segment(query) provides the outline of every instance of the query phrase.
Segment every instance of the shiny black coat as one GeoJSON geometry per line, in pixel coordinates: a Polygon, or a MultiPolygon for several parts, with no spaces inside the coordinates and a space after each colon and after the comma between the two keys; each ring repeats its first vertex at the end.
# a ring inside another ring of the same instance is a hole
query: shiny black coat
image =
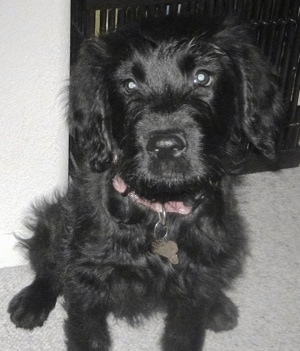
{"type": "Polygon", "coordinates": [[[170,17],[163,20],[149,20],[122,28],[114,33],[87,41],[82,49],[78,63],[71,74],[69,130],[77,136],[78,146],[84,158],[82,169],[72,181],[65,193],[35,207],[28,225],[35,235],[23,243],[29,251],[29,257],[36,276],[34,282],[14,297],[9,307],[12,320],[17,326],[30,329],[42,324],[55,304],[57,296],[63,294],[68,317],[66,323],[67,347],[69,351],[109,351],[110,340],[106,318],[111,312],[132,322],[157,310],[166,312],[166,326],[161,345],[164,351],[198,351],[202,349],[206,327],[216,331],[230,329],[237,324],[237,308],[222,292],[241,271],[243,259],[246,252],[246,240],[242,221],[238,215],[232,189],[232,175],[240,166],[246,147],[251,145],[267,157],[274,158],[276,133],[282,110],[275,75],[261,57],[253,44],[247,28],[230,20],[210,20],[170,17]],[[150,203],[167,204],[171,202],[191,210],[189,214],[166,213],[167,239],[177,243],[179,263],[174,265],[166,258],[152,252],[153,242],[161,238],[155,237],[154,230],[160,214],[150,206],[140,203],[137,198],[150,203]],[[112,184],[116,176],[123,180],[124,192],[118,189],[112,184]]]}

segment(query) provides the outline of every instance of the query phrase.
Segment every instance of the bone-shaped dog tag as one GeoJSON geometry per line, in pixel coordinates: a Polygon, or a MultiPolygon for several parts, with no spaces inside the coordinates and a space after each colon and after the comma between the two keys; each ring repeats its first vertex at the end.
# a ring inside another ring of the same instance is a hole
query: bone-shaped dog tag
{"type": "Polygon", "coordinates": [[[162,240],[160,241],[154,241],[152,244],[152,253],[157,254],[161,256],[166,257],[171,263],[175,265],[179,263],[179,260],[177,255],[178,249],[177,243],[171,240],[165,241],[166,240],[162,240]]]}

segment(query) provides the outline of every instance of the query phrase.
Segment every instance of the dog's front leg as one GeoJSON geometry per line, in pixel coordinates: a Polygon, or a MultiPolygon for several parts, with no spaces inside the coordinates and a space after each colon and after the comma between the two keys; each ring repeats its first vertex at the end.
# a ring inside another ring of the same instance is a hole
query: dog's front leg
{"type": "Polygon", "coordinates": [[[169,304],[166,320],[165,332],[162,341],[163,351],[201,351],[204,343],[206,326],[209,308],[208,304],[202,303],[201,305],[196,305],[191,302],[190,304],[185,301],[182,303],[178,302],[169,304]]]}
{"type": "Polygon", "coordinates": [[[67,351],[108,351],[110,346],[110,339],[107,321],[107,314],[105,311],[95,308],[86,311],[82,311],[81,306],[75,305],[67,307],[68,314],[68,318],[65,324],[65,329],[67,340],[67,351]]]}

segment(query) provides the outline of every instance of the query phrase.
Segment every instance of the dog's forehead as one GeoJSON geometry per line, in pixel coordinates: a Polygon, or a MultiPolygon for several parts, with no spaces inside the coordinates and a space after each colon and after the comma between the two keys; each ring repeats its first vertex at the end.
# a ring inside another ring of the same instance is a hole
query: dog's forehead
{"type": "Polygon", "coordinates": [[[135,63],[144,71],[148,81],[152,78],[171,78],[175,77],[178,78],[180,72],[178,63],[184,56],[183,52],[175,48],[175,43],[168,43],[164,42],[159,44],[158,44],[156,48],[150,52],[146,56],[137,54],[134,58],[135,63]]]}
{"type": "Polygon", "coordinates": [[[119,71],[122,75],[133,78],[139,81],[147,80],[149,84],[157,85],[157,82],[172,81],[182,78],[186,74],[191,72],[198,67],[205,68],[216,69],[221,58],[225,55],[213,45],[205,42],[197,41],[194,39],[174,40],[169,39],[164,41],[156,42],[155,46],[148,44],[145,40],[145,45],[141,50],[136,47],[131,47],[131,55],[120,64],[119,71]]]}

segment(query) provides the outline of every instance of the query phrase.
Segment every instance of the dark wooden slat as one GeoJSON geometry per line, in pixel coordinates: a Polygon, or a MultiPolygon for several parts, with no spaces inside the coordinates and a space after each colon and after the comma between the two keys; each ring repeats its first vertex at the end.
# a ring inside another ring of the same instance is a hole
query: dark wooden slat
{"type": "Polygon", "coordinates": [[[101,11],[100,9],[100,34],[106,33],[107,31],[107,24],[106,26],[107,20],[107,11],[106,9],[102,9],[101,11]]]}
{"type": "Polygon", "coordinates": [[[199,0],[201,1],[197,2],[196,7],[196,11],[194,12],[198,13],[202,13],[201,14],[206,12],[207,0],[199,0]]]}
{"type": "Polygon", "coordinates": [[[214,14],[214,10],[215,6],[214,1],[210,1],[208,0],[206,4],[206,13],[210,16],[212,16],[214,14]]]}
{"type": "Polygon", "coordinates": [[[254,5],[254,9],[252,19],[255,21],[259,21],[261,19],[261,15],[263,2],[260,0],[255,0],[254,5]]]}
{"type": "Polygon", "coordinates": [[[115,30],[116,26],[116,9],[109,9],[108,11],[107,9],[107,14],[108,18],[107,23],[107,31],[109,32],[115,30]]]}
{"type": "Polygon", "coordinates": [[[286,84],[285,89],[285,98],[288,102],[291,97],[293,89],[294,77],[299,57],[300,41],[300,28],[299,24],[296,28],[296,24],[294,21],[290,21],[288,25],[288,30],[289,42],[286,43],[286,51],[289,59],[286,67],[285,80],[286,84]]]}
{"type": "Polygon", "coordinates": [[[121,26],[126,23],[126,9],[122,8],[118,8],[117,19],[117,27],[120,26],[121,26]]]}
{"type": "Polygon", "coordinates": [[[284,20],[288,20],[290,13],[290,9],[292,5],[292,3],[296,0],[281,0],[282,7],[280,13],[280,18],[284,20]]]}
{"type": "Polygon", "coordinates": [[[139,6],[136,9],[136,17],[137,19],[141,19],[147,17],[148,11],[146,6],[141,6],[143,5],[139,6]]]}
{"type": "Polygon", "coordinates": [[[128,23],[132,22],[135,18],[135,13],[134,8],[130,7],[126,9],[126,23],[128,23]]]}
{"type": "MultiPolygon", "coordinates": [[[[286,28],[286,22],[289,11],[290,5],[291,0],[281,0],[281,8],[280,7],[280,6],[277,7],[280,8],[280,12],[278,12],[278,25],[279,27],[277,35],[277,44],[275,48],[274,49],[274,57],[273,62],[276,68],[279,69],[280,61],[283,54],[286,28]]],[[[280,2],[279,0],[277,1],[278,5],[280,2]]]]}
{"type": "MultiPolygon", "coordinates": [[[[299,96],[300,82],[300,68],[299,64],[294,68],[298,67],[297,68],[293,86],[293,93],[291,102],[290,113],[291,119],[290,117],[290,122],[293,123],[297,121],[297,112],[299,96]]],[[[298,45],[298,49],[296,53],[297,58],[299,63],[300,56],[300,30],[300,26],[298,26],[297,35],[296,33],[297,40],[297,44],[294,46],[298,45]]],[[[292,68],[291,71],[291,75],[292,74],[294,70],[292,68]]],[[[293,77],[290,78],[293,79],[293,77]]]]}
{"type": "Polygon", "coordinates": [[[252,20],[253,13],[254,1],[252,0],[246,0],[245,2],[244,13],[243,17],[246,21],[250,21],[251,18],[252,20]]]}
{"type": "Polygon", "coordinates": [[[299,20],[299,16],[300,16],[299,12],[300,4],[300,0],[294,0],[291,2],[290,11],[290,18],[296,21],[299,20]]]}
{"type": "Polygon", "coordinates": [[[236,14],[242,18],[243,18],[244,10],[245,2],[244,0],[240,1],[237,0],[235,4],[235,14],[236,14]]]}
{"type": "Polygon", "coordinates": [[[269,41],[268,38],[270,30],[271,8],[272,10],[272,0],[264,0],[266,1],[262,2],[262,7],[260,17],[260,30],[258,42],[259,47],[261,48],[265,55],[267,54],[267,50],[266,45],[269,41]]]}
{"type": "Polygon", "coordinates": [[[158,9],[156,4],[151,4],[153,5],[149,5],[148,8],[148,16],[151,17],[157,17],[158,9]]]}
{"type": "Polygon", "coordinates": [[[214,14],[217,15],[221,15],[225,13],[224,2],[223,0],[216,0],[215,3],[214,14]]]}

